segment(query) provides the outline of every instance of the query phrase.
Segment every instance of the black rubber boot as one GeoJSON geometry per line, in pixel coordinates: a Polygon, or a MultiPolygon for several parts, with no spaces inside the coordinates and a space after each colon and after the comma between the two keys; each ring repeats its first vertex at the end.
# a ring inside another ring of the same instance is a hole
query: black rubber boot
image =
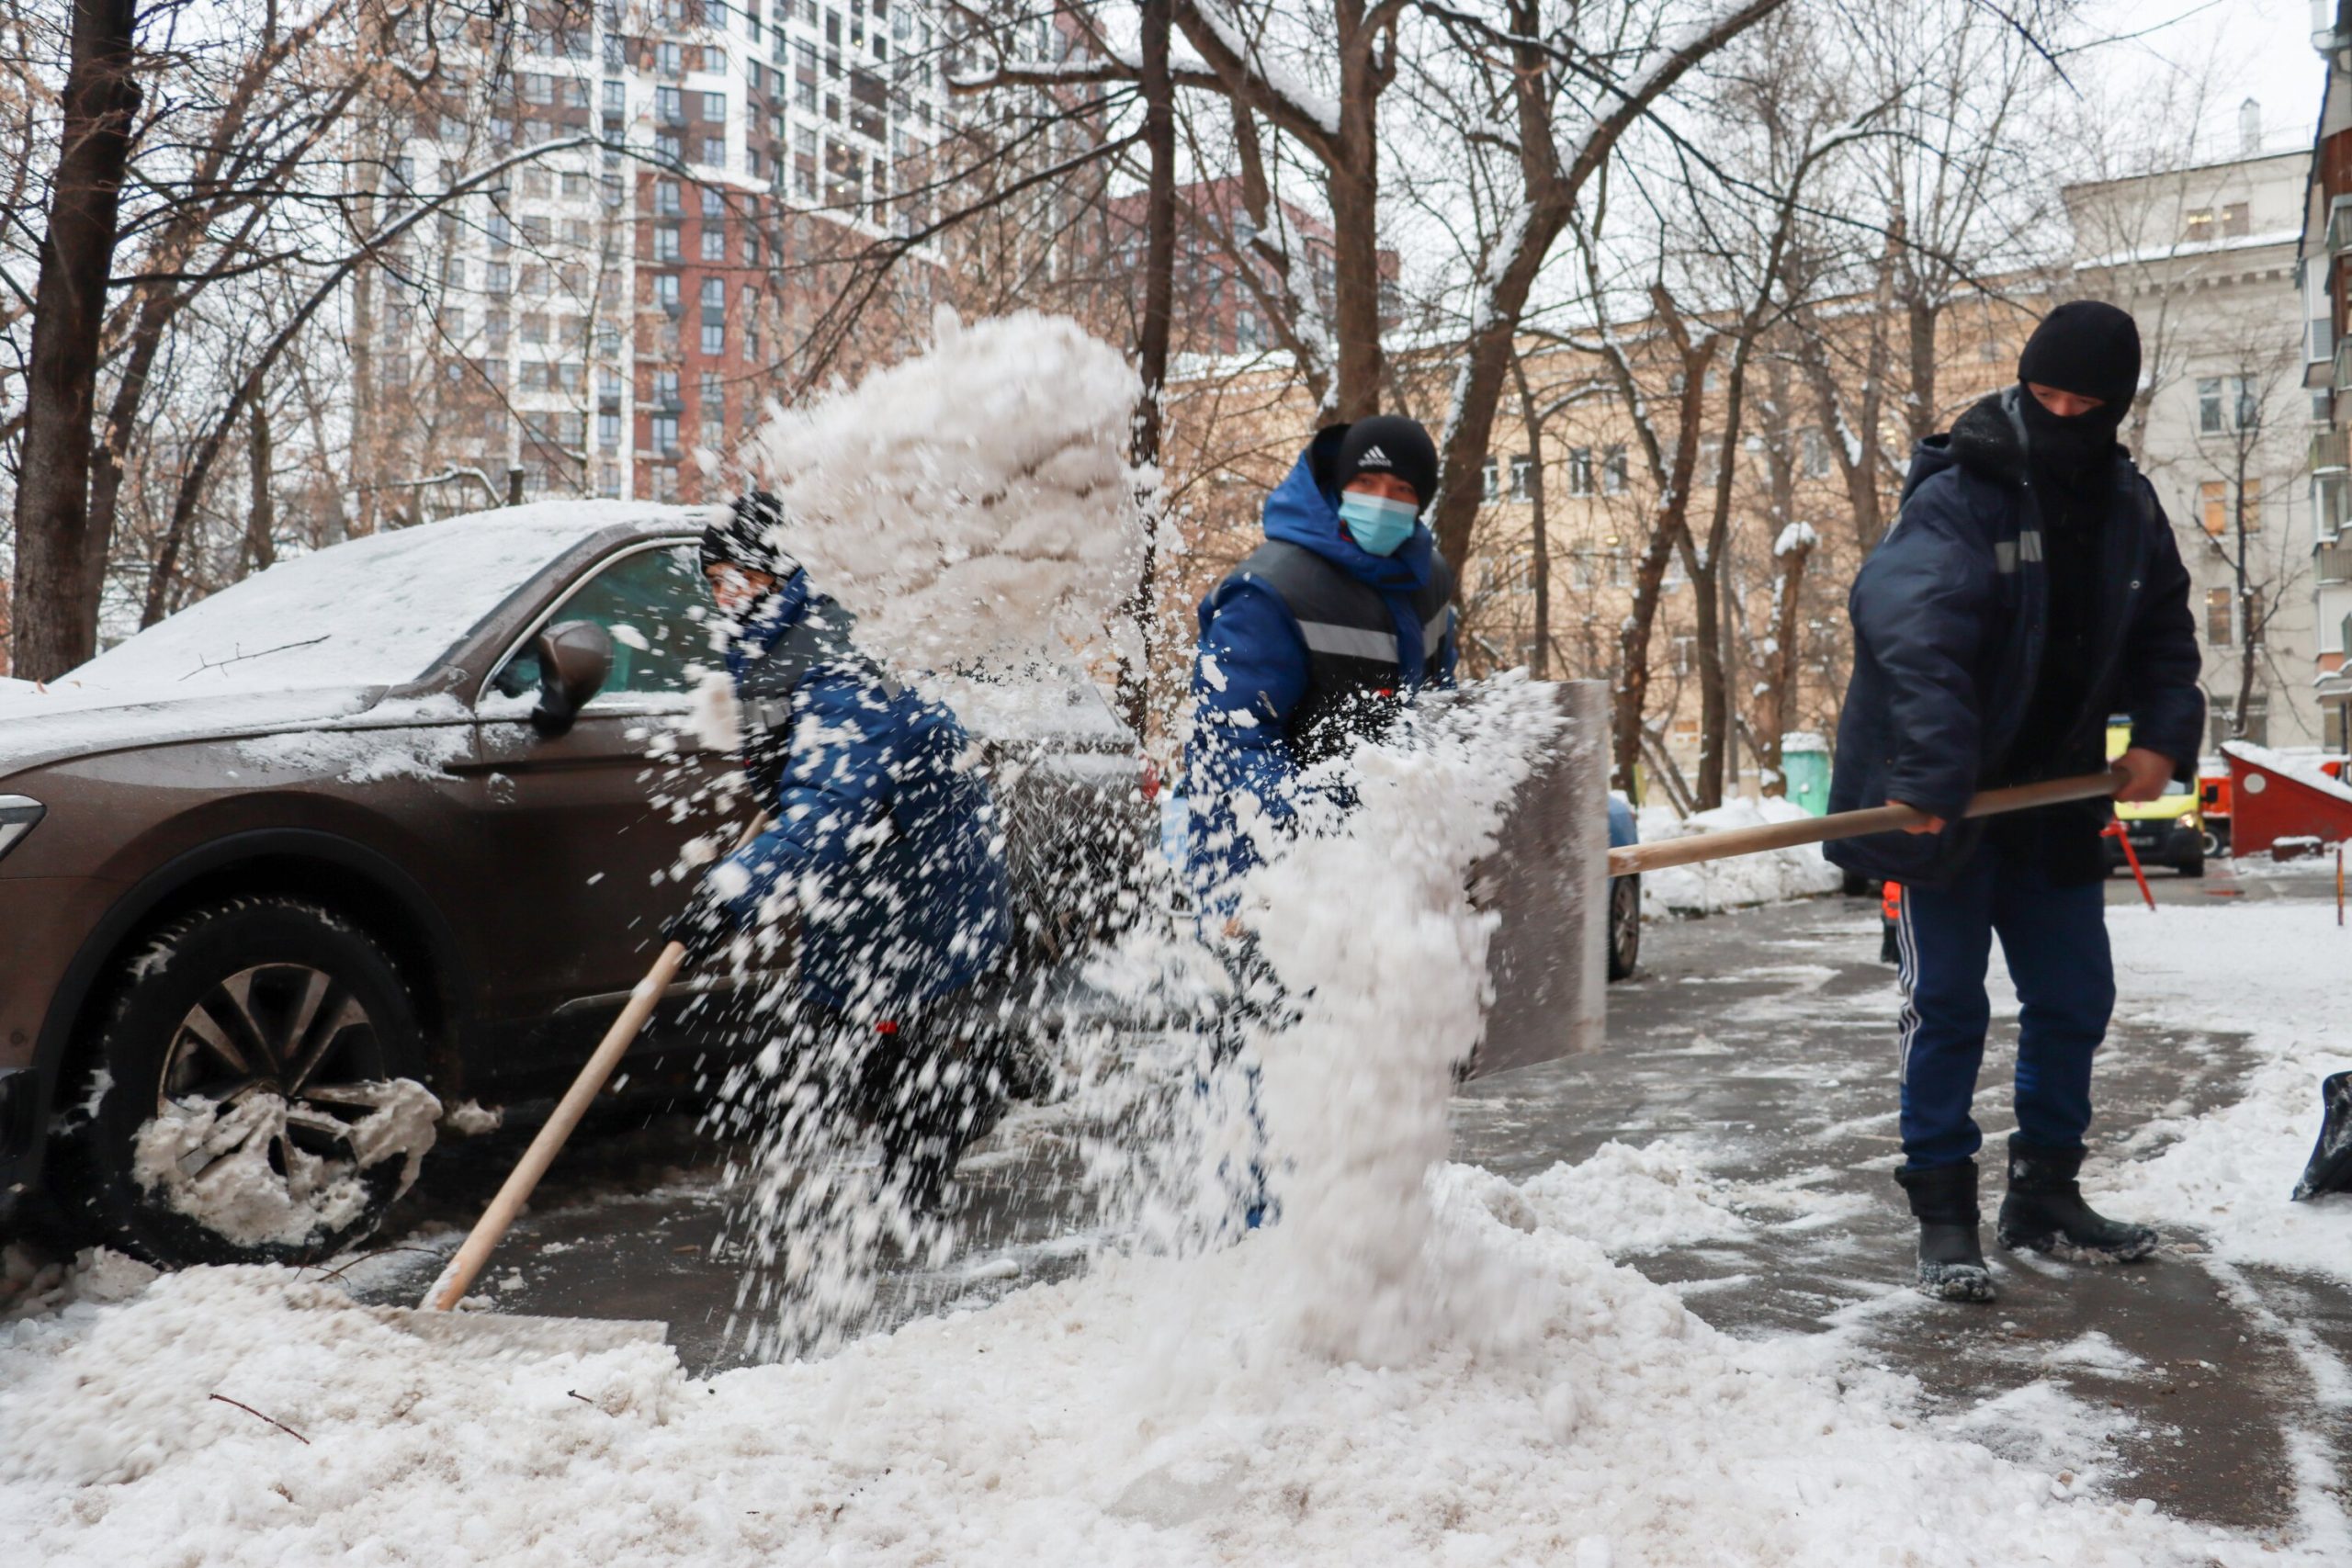
{"type": "Polygon", "coordinates": [[[1913,1214],[1921,1223],[1916,1289],[1933,1299],[1989,1303],[1997,1294],[1980,1247],[1977,1167],[1973,1160],[1920,1170],[1898,1169],[1894,1178],[1906,1191],[1913,1214]]]}
{"type": "Polygon", "coordinates": [[[2009,1141],[2008,1169],[2009,1186],[1998,1215],[1997,1236],[2002,1247],[2032,1250],[2076,1262],[2103,1263],[2138,1260],[2155,1251],[2159,1237],[2152,1228],[2109,1220],[2095,1212],[2083,1201],[2076,1179],[2084,1156],[2083,1149],[2059,1149],[2029,1144],[2013,1135],[2009,1141]]]}

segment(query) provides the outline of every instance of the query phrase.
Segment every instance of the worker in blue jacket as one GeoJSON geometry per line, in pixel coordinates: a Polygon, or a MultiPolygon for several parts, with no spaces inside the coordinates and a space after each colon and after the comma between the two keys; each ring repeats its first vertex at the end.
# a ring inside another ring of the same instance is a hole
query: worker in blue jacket
{"type": "Polygon", "coordinates": [[[1264,542],[1204,600],[1193,680],[1193,722],[1187,750],[1190,872],[1208,931],[1225,943],[1237,997],[1213,1045],[1214,1069],[1201,1080],[1204,1095],[1222,1084],[1241,1096],[1253,1145],[1245,1171],[1227,1168],[1228,1229],[1255,1227],[1270,1214],[1254,1068],[1233,1074],[1245,1025],[1281,1015],[1283,992],[1237,915],[1237,882],[1294,823],[1302,773],[1368,739],[1380,739],[1419,689],[1452,684],[1457,658],[1452,572],[1419,515],[1435,497],[1438,457],[1426,429],[1408,417],[1376,416],[1320,431],[1263,507],[1264,542]]]}
{"type": "Polygon", "coordinates": [[[1457,655],[1453,600],[1456,580],[1419,514],[1434,500],[1438,463],[1431,437],[1418,422],[1400,416],[1376,416],[1320,431],[1263,507],[1265,542],[1223,580],[1199,608],[1200,635],[1193,678],[1193,726],[1187,750],[1191,869],[1204,908],[1230,914],[1236,881],[1293,819],[1301,771],[1349,750],[1359,739],[1379,739],[1419,689],[1453,684],[1457,655]]]}
{"type": "Polygon", "coordinates": [[[2168,520],[2115,435],[2139,389],[2140,343],[2132,318],[2113,305],[2080,300],[2053,310],[2024,345],[2015,384],[1978,402],[1914,454],[1897,521],[1864,565],[1849,594],[1856,660],[1838,729],[1831,810],[1902,803],[1927,814],[1922,828],[1830,846],[1829,858],[1854,873],[1903,884],[1899,919],[1902,1183],[1921,1228],[1917,1287],[1942,1300],[1992,1301],[1995,1288],[1979,1247],[1976,1156],[1982,1138],[1970,1109],[1990,1017],[1984,980],[1996,933],[2021,1004],[2008,1180],[1996,1227],[2001,1244],[2094,1262],[2139,1259],[2158,1244],[2150,1228],[2107,1220],[2084,1203],[2077,1181],[2090,1115],[2092,1067],[2116,995],[2104,911],[2106,801],[2053,807],[1984,822],[1962,819],[1967,801],[1982,789],[2101,770],[2109,715],[2128,712],[2134,743],[2117,762],[2120,801],[2151,801],[2196,761],[2204,706],[2188,577],[2168,520]]]}
{"type": "Polygon", "coordinates": [[[669,931],[700,962],[777,942],[789,919],[798,923],[797,995],[804,1048],[816,1055],[794,1069],[829,1104],[854,1107],[877,1124],[894,1172],[918,1208],[935,1203],[965,1143],[985,1125],[1002,1075],[950,1021],[951,1003],[998,966],[1010,933],[1008,883],[989,786],[967,763],[971,739],[953,713],[897,682],[852,642],[853,617],[815,588],[780,545],[785,513],[773,497],[753,491],[707,530],[700,547],[706,574],[730,628],[724,657],[739,699],[744,766],[756,801],[775,825],[712,868],[669,931]]]}

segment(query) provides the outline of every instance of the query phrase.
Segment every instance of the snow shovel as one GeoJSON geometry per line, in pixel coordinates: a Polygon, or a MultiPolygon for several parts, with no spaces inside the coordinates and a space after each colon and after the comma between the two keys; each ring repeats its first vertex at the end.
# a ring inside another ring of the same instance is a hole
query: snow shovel
{"type": "MultiPolygon", "coordinates": [[[[1768,851],[1828,842],[1907,829],[1928,821],[1928,815],[1909,806],[1892,805],[1614,848],[1608,852],[1608,873],[1612,876],[1714,861],[1768,851]]],[[[2120,771],[2065,777],[1986,791],[1971,799],[1962,817],[1972,819],[2067,802],[2111,796],[2124,782],[2120,771]]]]}
{"type": "Polygon", "coordinates": [[[2352,1069],[2330,1075],[2322,1080],[2323,1125],[2306,1169],[2290,1196],[2296,1201],[2332,1192],[2352,1192],[2352,1069]]]}
{"type": "MultiPolygon", "coordinates": [[[[381,1309],[384,1315],[434,1338],[481,1333],[515,1338],[518,1344],[543,1334],[561,1337],[567,1349],[593,1349],[636,1342],[662,1342],[667,1325],[650,1320],[602,1320],[507,1316],[454,1312],[507,1230],[677,976],[687,956],[684,944],[674,941],[666,943],[575,1079],[480,1219],[415,1309],[381,1309]]],[[[735,847],[740,850],[769,824],[763,815],[744,830],[735,847]]]]}

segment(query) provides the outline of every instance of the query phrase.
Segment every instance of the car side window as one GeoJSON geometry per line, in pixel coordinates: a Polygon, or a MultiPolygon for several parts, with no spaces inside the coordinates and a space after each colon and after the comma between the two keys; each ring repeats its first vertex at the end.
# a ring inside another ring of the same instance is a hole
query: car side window
{"type": "MultiPolygon", "coordinates": [[[[684,694],[697,683],[688,665],[708,666],[714,662],[706,627],[707,590],[695,546],[684,546],[632,553],[608,564],[561,604],[553,615],[556,622],[589,620],[604,626],[613,638],[613,666],[604,690],[608,693],[684,694]]],[[[497,690],[516,696],[536,688],[538,677],[537,659],[527,649],[519,650],[493,681],[497,690]]]]}

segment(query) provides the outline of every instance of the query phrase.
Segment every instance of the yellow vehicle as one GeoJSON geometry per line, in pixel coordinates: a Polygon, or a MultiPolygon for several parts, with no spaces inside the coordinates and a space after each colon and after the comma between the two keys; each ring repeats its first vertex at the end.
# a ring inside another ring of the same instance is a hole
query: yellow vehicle
{"type": "MultiPolygon", "coordinates": [[[[2152,802],[2117,804],[2113,810],[2142,865],[2170,866],[2183,876],[2201,876],[2204,872],[2206,840],[2204,823],[2195,785],[2176,780],[2166,793],[2152,802]]],[[[2107,734],[2107,755],[2110,761],[2120,756],[2131,744],[2131,727],[2126,719],[2110,719],[2107,734]]],[[[2105,842],[2109,871],[2125,864],[2121,838],[2110,836],[2105,842]]]]}

